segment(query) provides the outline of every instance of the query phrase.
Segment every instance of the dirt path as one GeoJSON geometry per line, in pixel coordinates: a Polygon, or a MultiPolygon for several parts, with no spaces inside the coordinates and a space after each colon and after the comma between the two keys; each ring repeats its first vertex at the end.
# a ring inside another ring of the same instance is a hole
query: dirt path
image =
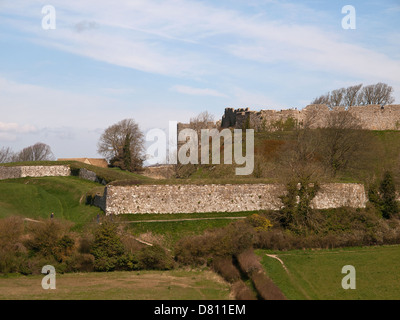
{"type": "Polygon", "coordinates": [[[297,288],[306,298],[306,299],[311,300],[311,298],[306,292],[295,280],[295,279],[288,269],[284,263],[282,259],[281,259],[276,255],[271,254],[267,254],[265,255],[269,257],[278,260],[281,264],[287,274],[289,279],[293,286],[297,288]]]}
{"type": "Polygon", "coordinates": [[[275,259],[279,261],[288,275],[290,274],[289,270],[288,269],[285,265],[283,261],[276,255],[268,254],[266,254],[267,256],[275,259]]]}

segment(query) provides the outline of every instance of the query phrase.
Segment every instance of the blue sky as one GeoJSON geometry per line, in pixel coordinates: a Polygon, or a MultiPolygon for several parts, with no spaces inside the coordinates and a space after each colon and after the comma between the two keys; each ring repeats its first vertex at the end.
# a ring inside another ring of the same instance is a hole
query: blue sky
{"type": "Polygon", "coordinates": [[[219,120],[226,107],[248,107],[253,110],[264,109],[303,108],[317,96],[341,87],[361,83],[367,85],[382,81],[394,87],[396,103],[400,103],[400,1],[338,1],[212,0],[123,0],[114,1],[0,0],[0,146],[11,147],[15,151],[39,141],[50,145],[56,157],[99,157],[96,145],[101,133],[106,127],[126,118],[134,118],[144,132],[153,128],[168,129],[168,121],[186,121],[206,109],[219,120]],[[42,7],[52,5],[56,11],[56,29],[47,31],[42,28],[42,7]],[[342,29],[342,8],[351,4],[356,10],[356,29],[342,29]]]}

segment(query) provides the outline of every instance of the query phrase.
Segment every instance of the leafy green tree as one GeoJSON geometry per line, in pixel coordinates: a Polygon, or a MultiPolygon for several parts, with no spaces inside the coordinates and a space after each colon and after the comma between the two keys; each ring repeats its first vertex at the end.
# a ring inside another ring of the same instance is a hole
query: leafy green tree
{"type": "Polygon", "coordinates": [[[124,253],[124,247],[122,242],[120,238],[117,233],[117,225],[107,221],[100,225],[95,232],[93,245],[91,249],[91,253],[95,258],[95,267],[94,265],[96,271],[111,271],[115,270],[118,266],[118,260],[124,253]]]}
{"type": "Polygon", "coordinates": [[[392,174],[387,170],[384,174],[382,181],[380,185],[380,191],[382,203],[382,216],[387,219],[391,217],[399,212],[399,206],[396,199],[396,189],[392,174]]]}
{"type": "Polygon", "coordinates": [[[389,219],[398,213],[400,208],[398,203],[396,199],[396,188],[391,171],[385,171],[382,179],[379,185],[379,187],[375,184],[369,187],[368,194],[369,200],[377,209],[381,213],[383,218],[389,219]]]}

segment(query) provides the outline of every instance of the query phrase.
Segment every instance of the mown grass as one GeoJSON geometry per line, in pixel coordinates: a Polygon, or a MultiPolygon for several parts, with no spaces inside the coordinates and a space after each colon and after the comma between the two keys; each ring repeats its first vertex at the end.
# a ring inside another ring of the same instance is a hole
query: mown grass
{"type": "Polygon", "coordinates": [[[45,218],[49,218],[52,211],[56,218],[69,220],[77,224],[78,228],[83,225],[94,220],[97,215],[103,212],[98,208],[86,205],[86,193],[90,190],[99,186],[99,184],[74,177],[45,177],[41,178],[25,178],[6,180],[0,181],[0,218],[2,218],[14,215],[34,219],[45,218]]]}
{"type": "Polygon", "coordinates": [[[268,275],[289,299],[336,300],[400,300],[400,275],[398,271],[400,267],[400,246],[367,247],[338,249],[332,250],[315,250],[276,252],[264,250],[257,250],[256,253],[261,257],[261,261],[268,275]],[[356,270],[356,290],[350,289],[346,290],[342,288],[342,279],[347,275],[341,273],[344,265],[353,265],[356,270]],[[276,254],[284,263],[288,269],[290,274],[286,273],[279,261],[265,254],[276,254]]]}
{"type": "Polygon", "coordinates": [[[173,270],[171,271],[151,271],[129,272],[93,273],[56,274],[56,290],[44,290],[41,286],[42,276],[22,276],[0,277],[0,300],[125,300],[229,300],[229,285],[220,280],[216,275],[208,271],[193,271],[173,270]]]}

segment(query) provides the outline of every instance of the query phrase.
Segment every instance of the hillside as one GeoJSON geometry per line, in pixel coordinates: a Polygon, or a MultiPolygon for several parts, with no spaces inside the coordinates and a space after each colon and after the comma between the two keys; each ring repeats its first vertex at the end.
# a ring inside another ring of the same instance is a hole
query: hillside
{"type": "MultiPolygon", "coordinates": [[[[52,211],[56,218],[69,220],[79,225],[92,221],[97,215],[103,212],[98,208],[86,205],[86,193],[96,188],[99,188],[99,184],[74,177],[45,177],[41,178],[25,178],[0,181],[0,218],[16,215],[34,219],[43,218],[49,218],[52,211]]],[[[104,188],[100,186],[100,191],[104,188]]]]}
{"type": "MultiPolygon", "coordinates": [[[[179,174],[183,179],[192,183],[212,181],[214,183],[222,182],[235,183],[246,183],[275,182],[284,181],[284,175],[287,168],[285,164],[288,160],[287,154],[291,149],[297,138],[294,131],[277,131],[273,132],[255,132],[255,162],[253,174],[248,176],[236,176],[235,171],[236,165],[223,165],[223,148],[221,148],[221,165],[190,165],[182,166],[179,170],[179,174]]],[[[400,185],[400,173],[399,169],[400,153],[400,131],[386,130],[388,131],[362,131],[353,144],[360,143],[360,148],[349,160],[348,166],[343,170],[339,171],[334,177],[323,172],[318,177],[321,181],[328,182],[341,182],[370,183],[372,180],[381,176],[384,170],[389,170],[393,173],[396,184],[400,185]]],[[[317,160],[324,155],[316,154],[315,159],[317,160]]],[[[243,140],[243,150],[245,150],[245,140],[243,140]]]]}

